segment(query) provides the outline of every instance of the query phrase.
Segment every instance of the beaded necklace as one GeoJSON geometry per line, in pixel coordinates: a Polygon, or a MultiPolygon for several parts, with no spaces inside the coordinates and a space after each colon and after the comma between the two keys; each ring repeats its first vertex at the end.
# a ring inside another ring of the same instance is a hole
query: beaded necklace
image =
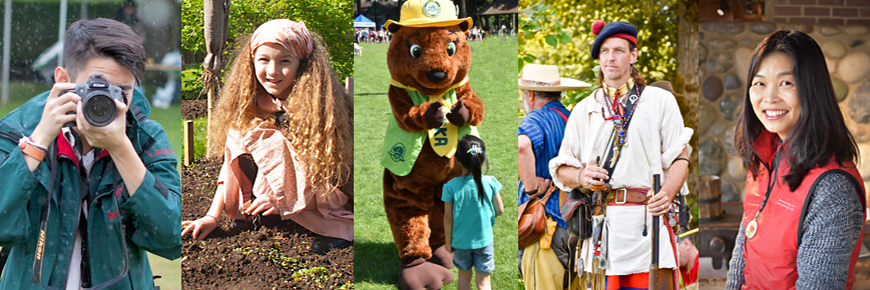
{"type": "Polygon", "coordinates": [[[608,96],[606,87],[603,91],[605,103],[605,107],[610,117],[605,118],[605,120],[611,120],[614,124],[616,132],[613,141],[614,147],[613,152],[613,156],[610,162],[611,166],[613,164],[618,160],[620,149],[625,142],[626,135],[625,126],[631,119],[637,107],[637,103],[639,100],[639,92],[637,83],[633,84],[634,94],[629,93],[629,95],[626,99],[633,104],[630,112],[626,116],[624,102],[617,102],[619,92],[618,90],[613,102],[610,101],[610,96],[608,96]]]}

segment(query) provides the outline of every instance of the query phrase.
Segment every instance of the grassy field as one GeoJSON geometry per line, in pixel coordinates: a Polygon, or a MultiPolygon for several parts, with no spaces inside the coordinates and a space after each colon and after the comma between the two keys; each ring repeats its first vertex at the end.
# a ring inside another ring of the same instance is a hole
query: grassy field
{"type": "MultiPolygon", "coordinates": [[[[179,159],[179,167],[181,162],[180,158],[182,133],[180,105],[174,105],[167,109],[152,107],[152,112],[150,118],[161,123],[165,129],[173,150],[179,159]]],[[[163,276],[154,283],[162,289],[181,289],[181,260],[170,261],[155,255],[149,254],[149,260],[151,264],[153,276],[163,276]]],[[[10,101],[4,105],[0,105],[0,116],[4,116],[27,101],[31,97],[51,88],[44,84],[24,82],[10,82],[10,101]]],[[[147,91],[153,92],[154,88],[147,88],[147,91]]]]}
{"type": "MultiPolygon", "coordinates": [[[[364,54],[354,58],[355,90],[355,219],[355,281],[358,289],[395,289],[399,267],[398,252],[394,244],[382,202],[382,182],[383,168],[379,163],[387,122],[392,117],[387,96],[389,73],[386,63],[387,44],[362,44],[364,54]]],[[[503,186],[501,194],[506,212],[497,218],[494,230],[496,269],[492,274],[492,289],[514,289],[517,285],[517,174],[516,115],[517,107],[516,66],[517,44],[515,39],[490,38],[483,42],[471,42],[473,61],[469,76],[471,86],[486,105],[485,120],[478,129],[482,139],[486,142],[490,167],[488,174],[496,177],[503,186]]],[[[445,285],[444,289],[456,289],[456,282],[445,285]]],[[[454,267],[453,272],[457,278],[457,271],[454,267]]]]}

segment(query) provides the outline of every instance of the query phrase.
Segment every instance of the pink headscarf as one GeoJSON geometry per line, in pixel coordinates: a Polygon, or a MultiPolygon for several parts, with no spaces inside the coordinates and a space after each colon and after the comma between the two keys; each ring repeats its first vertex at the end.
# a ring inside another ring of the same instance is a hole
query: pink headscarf
{"type": "Polygon", "coordinates": [[[307,58],[313,50],[313,40],[308,30],[303,22],[296,22],[285,19],[275,19],[267,22],[258,27],[252,36],[251,44],[251,54],[253,55],[258,47],[267,43],[273,43],[281,45],[284,48],[294,57],[301,60],[307,58]]]}

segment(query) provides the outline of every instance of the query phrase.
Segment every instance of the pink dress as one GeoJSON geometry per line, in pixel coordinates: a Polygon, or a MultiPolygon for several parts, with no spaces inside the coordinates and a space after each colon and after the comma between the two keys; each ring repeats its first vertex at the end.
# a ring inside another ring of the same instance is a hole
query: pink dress
{"type": "Polygon", "coordinates": [[[296,158],[296,154],[280,130],[273,125],[263,122],[240,138],[238,130],[230,129],[227,136],[224,162],[218,182],[224,184],[225,211],[230,219],[244,219],[246,215],[242,213],[253,197],[267,194],[275,196],[277,200],[277,212],[283,220],[290,219],[309,230],[320,235],[345,239],[349,241],[353,241],[353,212],[344,208],[348,200],[347,195],[337,189],[327,196],[325,192],[313,190],[307,183],[304,163],[296,158]],[[250,154],[259,169],[252,185],[238,165],[238,157],[244,154],[250,154]]]}

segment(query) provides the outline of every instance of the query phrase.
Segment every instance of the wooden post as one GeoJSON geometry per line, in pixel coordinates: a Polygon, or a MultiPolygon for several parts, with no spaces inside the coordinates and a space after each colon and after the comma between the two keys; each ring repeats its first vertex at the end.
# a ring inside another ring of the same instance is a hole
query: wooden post
{"type": "Polygon", "coordinates": [[[348,93],[352,98],[354,93],[353,81],[353,77],[349,77],[347,78],[346,79],[346,88],[348,93]]]}
{"type": "Polygon", "coordinates": [[[183,166],[190,166],[195,155],[194,136],[194,128],[192,120],[184,120],[183,131],[184,152],[183,153],[183,166]]]}

